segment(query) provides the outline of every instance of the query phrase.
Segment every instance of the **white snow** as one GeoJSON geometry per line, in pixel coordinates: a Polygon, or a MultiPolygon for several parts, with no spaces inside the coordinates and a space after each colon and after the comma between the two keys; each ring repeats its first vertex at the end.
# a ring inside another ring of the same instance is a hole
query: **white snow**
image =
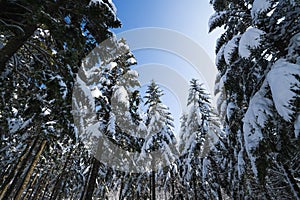
{"type": "Polygon", "coordinates": [[[300,86],[299,82],[297,80],[294,75],[299,74],[300,74],[300,65],[295,64],[287,62],[285,59],[279,59],[273,66],[271,70],[267,75],[267,80],[271,89],[272,95],[273,100],[277,111],[284,119],[284,120],[289,121],[291,120],[291,116],[289,115],[293,114],[293,111],[289,104],[289,103],[292,99],[296,97],[296,95],[292,90],[291,92],[291,87],[299,88],[300,86]]]}
{"type": "Polygon", "coordinates": [[[230,117],[231,118],[233,113],[236,108],[236,106],[233,102],[229,102],[231,103],[228,103],[226,111],[227,120],[228,118],[230,121],[230,117]]]}
{"type": "Polygon", "coordinates": [[[219,50],[216,56],[215,61],[216,66],[218,66],[221,60],[223,55],[224,55],[225,43],[219,50]]]}
{"type": "Polygon", "coordinates": [[[132,65],[137,63],[136,59],[134,58],[130,58],[126,61],[132,65]]]}
{"type": "Polygon", "coordinates": [[[88,6],[90,6],[94,4],[99,5],[97,4],[102,5],[106,5],[109,10],[114,14],[115,20],[116,18],[116,16],[115,15],[117,11],[116,7],[113,2],[112,0],[108,0],[108,2],[109,4],[106,3],[102,0],[91,0],[88,6]]]}
{"type": "Polygon", "coordinates": [[[230,64],[230,62],[232,58],[232,55],[235,50],[238,46],[238,44],[237,43],[241,36],[239,35],[235,36],[226,44],[226,45],[224,49],[224,55],[225,61],[229,66],[230,64]]]}
{"type": "Polygon", "coordinates": [[[293,56],[295,53],[296,55],[296,53],[300,46],[300,33],[298,33],[292,37],[290,41],[289,47],[288,48],[288,52],[289,56],[293,56]]]}
{"type": "Polygon", "coordinates": [[[119,86],[114,90],[113,97],[120,103],[122,103],[128,107],[129,107],[129,99],[128,94],[126,90],[123,86],[119,86]]]}
{"type": "Polygon", "coordinates": [[[98,88],[97,86],[93,86],[91,89],[91,95],[95,98],[97,98],[102,97],[102,93],[101,92],[98,88]]]}
{"type": "Polygon", "coordinates": [[[129,75],[132,75],[133,77],[138,78],[139,75],[137,71],[135,70],[130,70],[126,73],[129,75]]]}
{"type": "Polygon", "coordinates": [[[243,120],[244,124],[243,126],[245,143],[246,143],[246,147],[247,151],[251,150],[256,148],[259,142],[262,138],[262,134],[261,129],[265,127],[266,122],[269,117],[267,116],[272,116],[272,112],[271,112],[270,108],[272,105],[272,101],[269,99],[264,97],[267,91],[266,90],[266,83],[265,81],[261,89],[254,95],[250,101],[248,110],[247,111],[243,120]]]}
{"type": "MultiPolygon", "coordinates": [[[[84,93],[84,98],[85,96],[88,100],[88,102],[91,108],[95,108],[95,101],[93,97],[89,88],[84,81],[82,81],[80,77],[77,75],[76,79],[77,87],[79,87],[78,89],[84,93]]],[[[76,99],[81,98],[79,97],[75,97],[76,99]]],[[[80,109],[79,107],[78,109],[80,109]]]]}
{"type": "Polygon", "coordinates": [[[115,113],[110,112],[110,114],[109,123],[107,128],[110,133],[113,133],[114,136],[115,134],[114,135],[115,131],[116,123],[115,125],[116,118],[114,114],[115,113]]]}
{"type": "Polygon", "coordinates": [[[221,12],[217,12],[213,14],[210,18],[208,23],[209,27],[211,27],[213,23],[214,23],[225,15],[226,15],[227,11],[219,11],[221,12]]]}
{"type": "Polygon", "coordinates": [[[117,68],[117,63],[116,62],[112,62],[108,64],[108,68],[111,70],[113,70],[116,66],[117,68]]]}
{"type": "Polygon", "coordinates": [[[8,118],[7,120],[8,124],[9,131],[10,133],[14,133],[19,130],[23,122],[22,120],[13,118],[13,119],[8,118]]]}
{"type": "Polygon", "coordinates": [[[251,27],[246,30],[246,31],[242,36],[239,43],[239,55],[244,58],[249,58],[251,54],[250,49],[254,49],[260,46],[261,40],[261,36],[265,34],[264,31],[261,30],[256,28],[251,27]]]}
{"type": "Polygon", "coordinates": [[[67,90],[67,86],[63,80],[61,78],[59,81],[60,88],[61,86],[60,90],[62,94],[62,98],[65,99],[67,95],[68,91],[67,90]]]}
{"type": "Polygon", "coordinates": [[[266,11],[270,8],[272,4],[271,4],[270,0],[255,0],[253,3],[253,5],[251,11],[251,15],[253,19],[256,19],[258,15],[262,12],[266,11]]]}
{"type": "Polygon", "coordinates": [[[294,129],[295,137],[297,137],[298,139],[300,132],[300,114],[298,114],[296,121],[294,123],[294,128],[295,130],[294,129]]]}
{"type": "Polygon", "coordinates": [[[240,178],[241,176],[244,172],[245,160],[244,162],[243,155],[243,150],[240,150],[238,154],[238,174],[240,178]]]}

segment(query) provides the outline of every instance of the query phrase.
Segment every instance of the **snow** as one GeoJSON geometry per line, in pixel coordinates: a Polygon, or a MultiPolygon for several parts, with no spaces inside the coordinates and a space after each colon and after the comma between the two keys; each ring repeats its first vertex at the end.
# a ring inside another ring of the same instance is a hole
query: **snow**
{"type": "Polygon", "coordinates": [[[132,77],[138,78],[139,75],[137,71],[135,70],[130,70],[126,73],[129,75],[134,76],[132,77]]]}
{"type": "Polygon", "coordinates": [[[9,118],[7,119],[9,131],[10,133],[14,133],[19,130],[22,124],[22,120],[12,119],[9,118]]]}
{"type": "Polygon", "coordinates": [[[272,96],[276,109],[280,116],[281,116],[285,119],[283,120],[289,121],[291,120],[291,116],[293,113],[293,111],[289,103],[293,98],[296,98],[296,94],[292,91],[291,90],[292,86],[295,89],[300,87],[300,85],[294,75],[299,74],[300,74],[300,67],[299,65],[287,62],[285,59],[279,59],[273,66],[271,70],[267,75],[267,80],[271,89],[272,95],[272,96]]]}
{"type": "Polygon", "coordinates": [[[250,49],[254,49],[260,46],[261,38],[261,36],[265,34],[265,32],[261,30],[256,28],[251,27],[246,30],[246,31],[242,36],[239,43],[239,47],[238,52],[239,50],[239,55],[244,58],[249,58],[251,54],[251,53],[250,49]]]}
{"type": "MultiPolygon", "coordinates": [[[[95,108],[95,101],[93,97],[89,88],[84,81],[80,80],[82,79],[77,75],[76,79],[77,87],[79,87],[78,89],[84,93],[84,97],[88,99],[88,102],[91,108],[95,108]]],[[[76,99],[80,98],[79,96],[77,97],[75,96],[76,99]]],[[[79,109],[81,108],[76,108],[79,109]]]]}
{"type": "Polygon", "coordinates": [[[264,97],[266,94],[266,83],[265,81],[261,89],[254,95],[250,101],[248,110],[247,111],[243,120],[244,124],[243,126],[245,143],[246,143],[246,148],[249,150],[255,149],[262,138],[263,137],[261,131],[261,129],[265,127],[265,124],[269,117],[270,116],[272,116],[272,111],[271,113],[270,107],[272,106],[272,102],[271,100],[264,97]]]}
{"type": "Polygon", "coordinates": [[[224,55],[225,43],[219,50],[216,56],[215,63],[217,67],[219,65],[221,60],[222,60],[222,56],[224,55]]]}
{"type": "Polygon", "coordinates": [[[300,114],[298,114],[296,121],[294,123],[294,128],[295,130],[294,129],[295,137],[298,138],[299,137],[300,129],[300,114]]]}
{"type": "Polygon", "coordinates": [[[240,35],[236,35],[238,36],[233,37],[226,45],[224,49],[224,55],[225,61],[229,66],[230,64],[230,62],[232,58],[232,55],[235,50],[238,46],[237,43],[241,36],[240,35]]]}
{"type": "Polygon", "coordinates": [[[132,58],[130,58],[126,61],[132,65],[137,63],[136,59],[131,57],[132,58]]]}
{"type": "Polygon", "coordinates": [[[116,66],[117,68],[117,63],[116,62],[112,62],[108,64],[108,65],[109,70],[113,70],[116,66]]]}
{"type": "Polygon", "coordinates": [[[91,0],[88,6],[90,6],[94,4],[97,5],[106,5],[107,7],[111,12],[112,14],[113,12],[115,18],[116,20],[116,15],[115,15],[117,11],[116,7],[113,2],[112,0],[108,0],[108,4],[106,3],[102,0],[91,0]]]}
{"type": "Polygon", "coordinates": [[[264,81],[263,85],[262,86],[258,92],[254,95],[250,101],[248,109],[244,117],[243,122],[244,122],[243,127],[244,134],[245,148],[251,163],[253,172],[257,175],[257,171],[255,162],[255,158],[252,153],[257,147],[259,143],[263,137],[262,132],[262,128],[264,128],[266,122],[272,115],[273,114],[270,108],[273,104],[271,100],[264,97],[267,93],[267,81],[264,81]]]}
{"type": "Polygon", "coordinates": [[[208,24],[210,28],[215,22],[219,20],[225,15],[226,15],[227,11],[219,11],[221,12],[217,12],[213,14],[210,18],[208,24]]]}
{"type": "Polygon", "coordinates": [[[61,78],[59,81],[59,86],[61,87],[60,90],[62,93],[62,98],[65,99],[66,97],[68,92],[67,91],[67,86],[63,80],[61,78]]]}
{"type": "Polygon", "coordinates": [[[115,92],[114,90],[113,97],[120,103],[122,103],[127,106],[128,109],[129,105],[129,98],[128,94],[126,90],[123,86],[118,86],[117,88],[116,86],[115,92]]]}
{"type": "Polygon", "coordinates": [[[238,174],[240,178],[241,176],[244,172],[245,160],[244,162],[243,155],[243,150],[240,150],[238,154],[238,174]]]}
{"type": "Polygon", "coordinates": [[[102,97],[102,93],[101,92],[98,88],[97,86],[93,86],[91,89],[91,95],[95,98],[97,98],[102,97]]]}
{"type": "Polygon", "coordinates": [[[255,0],[253,3],[252,10],[251,8],[251,13],[252,19],[256,19],[259,14],[268,10],[272,5],[270,1],[271,0],[255,0]]]}
{"type": "Polygon", "coordinates": [[[232,116],[232,115],[234,112],[236,108],[236,105],[232,102],[230,102],[227,106],[226,115],[228,120],[229,119],[230,120],[232,116]]]}
{"type": "Polygon", "coordinates": [[[288,51],[289,56],[294,56],[292,55],[296,54],[297,50],[299,50],[300,44],[300,33],[298,33],[291,38],[289,46],[288,51]]]}

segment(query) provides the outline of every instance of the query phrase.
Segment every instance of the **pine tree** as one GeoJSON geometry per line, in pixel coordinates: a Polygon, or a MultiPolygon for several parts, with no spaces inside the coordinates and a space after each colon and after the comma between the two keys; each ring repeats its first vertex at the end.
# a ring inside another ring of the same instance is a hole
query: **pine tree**
{"type": "Polygon", "coordinates": [[[297,62],[298,42],[296,42],[300,24],[296,22],[299,17],[299,1],[293,1],[262,0],[246,1],[223,1],[216,0],[211,2],[216,12],[210,19],[210,29],[225,25],[225,32],[218,41],[216,49],[217,57],[216,62],[219,72],[216,92],[220,94],[219,103],[219,111],[224,117],[224,127],[228,137],[226,146],[230,148],[226,166],[228,173],[228,183],[223,185],[233,198],[258,198],[262,199],[279,198],[288,199],[299,198],[299,188],[296,179],[299,169],[293,165],[286,164],[299,160],[298,152],[299,148],[299,137],[295,136],[299,113],[299,78],[297,79],[299,72],[299,66],[297,62]],[[283,187],[280,191],[276,190],[277,187],[283,187]]]}
{"type": "MultiPolygon", "coordinates": [[[[72,90],[74,83],[74,75],[78,70],[84,57],[95,47],[97,42],[100,43],[112,34],[108,28],[119,27],[120,23],[116,16],[111,3],[99,2],[95,4],[88,1],[75,2],[67,1],[47,1],[43,2],[21,1],[0,1],[0,7],[6,11],[0,13],[1,52],[0,61],[0,75],[1,95],[0,113],[1,135],[0,139],[1,147],[1,170],[1,181],[0,196],[7,198],[19,198],[33,187],[34,192],[25,194],[33,199],[45,197],[54,192],[64,190],[68,188],[74,188],[76,184],[65,186],[73,180],[64,181],[60,190],[58,186],[53,188],[51,180],[57,180],[57,176],[61,173],[59,159],[66,160],[65,150],[70,150],[69,146],[77,140],[73,124],[72,107],[72,90]],[[55,166],[48,162],[54,161],[57,166],[53,168],[44,166],[55,166]],[[44,158],[52,158],[56,156],[55,160],[50,159],[45,162],[44,158]],[[54,146],[63,148],[52,150],[54,146]],[[7,149],[2,152],[2,145],[7,149]],[[36,175],[40,170],[41,176],[36,175]],[[47,177],[45,181],[40,179],[47,177]]],[[[64,191],[67,196],[71,192],[64,191]]]]}
{"type": "Polygon", "coordinates": [[[208,176],[212,175],[212,171],[218,171],[217,168],[213,169],[210,169],[211,151],[215,144],[218,135],[214,132],[219,130],[217,124],[213,123],[213,119],[212,110],[209,99],[209,95],[205,91],[202,86],[197,80],[193,79],[191,83],[187,106],[189,107],[189,112],[182,117],[182,131],[180,134],[181,139],[180,144],[181,155],[180,160],[180,178],[182,183],[185,187],[188,198],[203,199],[218,198],[218,191],[211,191],[213,190],[210,184],[217,184],[210,181],[217,181],[208,176]]]}
{"type": "Polygon", "coordinates": [[[176,146],[175,147],[176,141],[174,131],[173,118],[172,118],[168,108],[162,103],[161,98],[163,94],[158,85],[153,81],[152,81],[148,87],[145,98],[146,114],[145,124],[147,128],[147,135],[142,148],[140,159],[140,161],[151,167],[146,170],[152,171],[151,176],[151,199],[156,199],[157,182],[158,178],[158,174],[164,170],[164,168],[170,165],[175,161],[177,153],[176,146]],[[151,154],[150,160],[148,159],[147,154],[151,154]]]}

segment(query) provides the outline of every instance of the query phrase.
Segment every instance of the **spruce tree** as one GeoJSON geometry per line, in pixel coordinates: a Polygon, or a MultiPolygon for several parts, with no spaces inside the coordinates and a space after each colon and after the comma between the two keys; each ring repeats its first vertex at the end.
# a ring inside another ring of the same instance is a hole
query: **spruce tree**
{"type": "Polygon", "coordinates": [[[299,1],[266,0],[242,1],[222,1],[216,0],[211,2],[216,12],[210,19],[210,29],[225,25],[225,31],[217,42],[216,51],[217,55],[216,62],[219,72],[216,92],[220,94],[218,106],[221,115],[223,115],[225,131],[227,135],[227,143],[229,154],[227,159],[228,181],[224,186],[233,198],[258,198],[262,199],[279,198],[288,199],[299,198],[299,187],[297,181],[299,170],[292,163],[299,160],[298,153],[299,149],[297,132],[299,111],[299,64],[297,60],[298,45],[299,23],[295,22],[299,19],[299,1]],[[279,187],[283,187],[281,191],[275,190],[279,187]]]}

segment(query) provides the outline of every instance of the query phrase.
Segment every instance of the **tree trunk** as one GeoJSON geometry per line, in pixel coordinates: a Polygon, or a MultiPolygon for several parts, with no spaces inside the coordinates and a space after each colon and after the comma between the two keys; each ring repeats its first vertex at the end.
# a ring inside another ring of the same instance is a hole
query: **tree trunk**
{"type": "Polygon", "coordinates": [[[25,190],[26,187],[29,181],[34,169],[37,164],[42,153],[47,143],[47,141],[45,140],[43,140],[37,153],[29,169],[29,170],[26,175],[19,190],[17,191],[17,195],[15,196],[15,200],[20,200],[24,190],[25,190]]]}
{"type": "Polygon", "coordinates": [[[155,200],[156,199],[156,195],[155,190],[156,186],[155,185],[155,171],[153,170],[151,175],[152,181],[151,187],[152,189],[152,196],[151,194],[152,198],[150,199],[155,200]]]}
{"type": "Polygon", "coordinates": [[[55,183],[54,186],[50,199],[50,200],[55,199],[56,199],[59,193],[59,190],[61,190],[61,183],[63,180],[63,178],[66,172],[66,168],[67,168],[71,153],[71,149],[68,153],[66,160],[62,169],[61,172],[57,178],[55,183]]]}
{"type": "Polygon", "coordinates": [[[120,191],[119,196],[119,200],[122,200],[122,193],[124,186],[124,178],[122,175],[121,182],[120,191]]]}
{"type": "Polygon", "coordinates": [[[95,158],[93,158],[93,160],[91,172],[87,185],[87,187],[85,189],[85,193],[82,199],[87,200],[92,200],[93,195],[95,186],[96,186],[96,180],[98,176],[98,172],[100,167],[100,161],[99,161],[95,158]]]}
{"type": "Polygon", "coordinates": [[[10,198],[8,197],[11,195],[15,185],[17,184],[18,180],[18,178],[20,178],[23,172],[23,171],[26,167],[26,165],[29,159],[29,157],[32,153],[35,147],[38,140],[38,138],[35,138],[28,147],[28,148],[25,149],[23,154],[20,158],[18,163],[15,168],[11,173],[1,188],[0,196],[0,200],[5,199],[5,200],[10,198]]]}
{"type": "Polygon", "coordinates": [[[23,199],[27,199],[27,196],[29,196],[33,193],[32,192],[33,189],[30,191],[30,188],[33,188],[35,183],[39,174],[40,173],[36,173],[33,179],[33,180],[30,185],[26,192],[26,193],[23,199]]]}
{"type": "Polygon", "coordinates": [[[197,186],[195,178],[193,178],[193,182],[194,192],[194,196],[195,200],[199,199],[198,198],[197,193],[197,186]]]}

